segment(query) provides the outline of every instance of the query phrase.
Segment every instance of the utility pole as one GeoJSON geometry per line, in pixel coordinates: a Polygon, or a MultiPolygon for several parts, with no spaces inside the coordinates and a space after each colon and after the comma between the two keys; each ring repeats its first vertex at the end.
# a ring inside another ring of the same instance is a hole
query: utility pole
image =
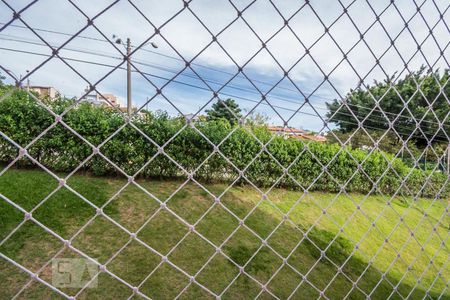
{"type": "MultiPolygon", "coordinates": [[[[28,76],[27,78],[27,89],[28,93],[30,89],[30,80],[28,76]]],[[[29,71],[30,70],[26,70],[27,75],[28,75],[29,71]]]]}
{"type": "Polygon", "coordinates": [[[130,56],[131,52],[131,45],[130,38],[127,38],[126,46],[127,56],[127,112],[129,117],[131,117],[132,111],[132,106],[131,81],[131,60],[130,56]]]}
{"type": "MultiPolygon", "coordinates": [[[[130,38],[126,38],[126,45],[121,38],[114,34],[113,34],[112,38],[113,38],[116,44],[124,45],[126,47],[127,63],[127,110],[128,116],[130,119],[132,112],[132,100],[131,81],[131,56],[130,58],[131,52],[131,42],[130,38]]],[[[153,48],[158,48],[158,47],[154,42],[150,42],[150,43],[153,48]]],[[[146,43],[144,46],[147,45],[146,43]]]]}

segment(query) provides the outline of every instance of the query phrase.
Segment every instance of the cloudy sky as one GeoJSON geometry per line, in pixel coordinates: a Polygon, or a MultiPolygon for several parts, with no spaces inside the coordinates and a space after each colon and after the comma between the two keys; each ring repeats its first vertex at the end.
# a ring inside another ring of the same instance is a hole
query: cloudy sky
{"type": "MultiPolygon", "coordinates": [[[[126,79],[125,64],[102,80],[106,74],[123,62],[124,46],[111,43],[113,34],[123,39],[130,38],[134,48],[149,40],[157,45],[156,49],[148,43],[134,52],[132,81],[133,103],[139,107],[153,97],[147,108],[154,110],[161,109],[173,113],[195,113],[211,100],[214,91],[218,90],[221,98],[234,98],[245,111],[253,110],[268,115],[272,124],[281,125],[287,119],[291,126],[321,131],[327,101],[342,97],[362,79],[366,85],[396,72],[400,77],[422,66],[444,69],[449,67],[450,16],[448,0],[400,0],[396,1],[336,0],[323,1],[273,0],[193,0],[185,7],[183,1],[173,0],[88,1],[82,0],[42,0],[36,1],[6,0],[0,4],[0,65],[18,76],[32,72],[29,77],[32,85],[55,86],[62,95],[80,97],[88,83],[93,84],[101,80],[96,86],[99,92],[116,94],[122,103],[126,102],[126,79]],[[59,47],[69,41],[59,52],[65,63],[57,57],[42,64],[52,53],[49,45],[59,47]],[[32,2],[36,2],[20,13],[20,18],[4,26],[12,20],[13,10],[19,11],[32,2]],[[96,17],[93,25],[86,28],[75,39],[70,38],[86,26],[87,19],[96,17]],[[261,100],[261,93],[267,94],[267,102],[257,105],[261,100]],[[156,87],[162,88],[163,96],[155,96],[156,87]],[[303,105],[305,96],[310,99],[310,104],[303,105]],[[185,68],[185,61],[192,61],[190,68],[185,68]],[[236,76],[239,67],[243,67],[243,72],[236,76]],[[284,77],[284,71],[289,71],[289,79],[284,77]],[[155,35],[155,27],[159,28],[159,34],[155,35]],[[324,82],[324,74],[329,77],[324,82]]],[[[203,109],[210,108],[214,100],[203,109]]]]}

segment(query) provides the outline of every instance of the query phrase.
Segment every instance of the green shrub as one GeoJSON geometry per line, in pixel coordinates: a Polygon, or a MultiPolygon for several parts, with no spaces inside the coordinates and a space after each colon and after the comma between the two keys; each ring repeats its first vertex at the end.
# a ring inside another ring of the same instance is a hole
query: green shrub
{"type": "MultiPolygon", "coordinates": [[[[285,139],[281,136],[272,136],[265,126],[234,127],[225,120],[197,121],[194,127],[179,117],[171,117],[165,112],[144,112],[133,120],[134,127],[125,123],[121,113],[111,108],[84,103],[78,104],[61,119],[76,132],[71,131],[61,124],[56,123],[53,115],[22,91],[15,91],[0,103],[0,129],[7,138],[2,139],[0,161],[8,163],[17,157],[18,149],[6,139],[8,138],[23,147],[39,137],[27,151],[32,157],[51,170],[59,172],[71,172],[83,162],[81,169],[97,175],[114,175],[120,173],[111,162],[129,175],[158,178],[173,178],[185,176],[185,172],[193,173],[195,180],[229,182],[238,179],[238,170],[243,170],[247,179],[256,185],[266,187],[275,185],[292,189],[303,189],[339,192],[344,185],[347,192],[395,194],[410,196],[436,197],[450,194],[446,174],[409,168],[403,161],[381,151],[369,152],[333,144],[310,142],[306,143],[296,139],[285,139]],[[98,154],[93,155],[93,147],[98,147],[106,159],[98,154]],[[167,156],[158,152],[158,145],[162,147],[167,156]],[[89,141],[90,145],[81,140],[78,135],[89,141]],[[267,152],[261,149],[265,143],[267,152]],[[215,144],[220,151],[214,152],[215,144]],[[148,136],[143,136],[140,131],[148,136]]],[[[58,115],[76,103],[72,100],[63,99],[55,101],[47,101],[46,105],[58,115]]],[[[20,160],[20,165],[33,164],[28,160],[20,160]]],[[[241,177],[238,182],[247,183],[241,177]]]]}

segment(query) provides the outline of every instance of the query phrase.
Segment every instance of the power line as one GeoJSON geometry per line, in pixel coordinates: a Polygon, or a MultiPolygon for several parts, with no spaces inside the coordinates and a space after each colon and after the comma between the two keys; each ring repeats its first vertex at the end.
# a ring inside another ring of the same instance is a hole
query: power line
{"type": "MultiPolygon", "coordinates": [[[[121,58],[107,54],[101,54],[87,50],[71,49],[66,47],[63,49],[77,52],[116,59],[121,59],[121,58]]],[[[178,72],[169,68],[134,60],[134,63],[154,68],[175,74],[179,73],[178,72]]],[[[381,112],[387,115],[392,115],[392,116],[410,119],[409,117],[379,110],[354,104],[347,104],[350,106],[381,112]]],[[[192,75],[186,74],[181,74],[179,75],[189,77],[193,79],[217,84],[221,84],[220,82],[202,77],[202,79],[192,75]]],[[[35,30],[68,36],[72,36],[71,34],[62,32],[37,28],[32,28],[35,30]]],[[[140,49],[154,54],[182,61],[180,58],[175,57],[150,50],[142,48],[140,49]]],[[[300,102],[281,97],[272,93],[271,98],[277,99],[295,104],[301,104],[300,102]]],[[[248,89],[228,84],[227,87],[259,95],[259,93],[248,89]]],[[[108,42],[107,40],[80,35],[76,37],[104,42],[108,42]]],[[[197,65],[234,76],[236,74],[202,65],[196,63],[197,65]]],[[[16,39],[13,41],[36,44],[34,45],[46,46],[45,44],[27,41],[25,40],[16,39]]],[[[366,119],[375,122],[386,121],[385,117],[380,115],[379,116],[375,115],[380,120],[366,119]]],[[[328,108],[315,104],[314,108],[321,110],[328,110],[328,108]]],[[[338,111],[337,114],[349,116],[354,118],[353,114],[338,111]]],[[[297,110],[289,109],[284,107],[271,105],[274,107],[295,112],[297,110]]],[[[272,86],[272,84],[262,81],[252,79],[252,81],[258,82],[272,86]]],[[[421,122],[440,125],[440,124],[432,121],[424,120],[421,122]]],[[[183,82],[171,81],[190,86],[192,87],[192,85],[183,82]]],[[[13,25],[19,28],[28,29],[27,27],[18,25],[13,25]]],[[[285,87],[277,87],[279,88],[297,92],[296,90],[284,88],[285,87]]],[[[334,100],[334,99],[319,97],[326,100],[334,100]]],[[[156,75],[146,73],[146,75],[151,75],[158,78],[156,75]]],[[[233,96],[236,98],[243,98],[238,96],[233,96]]],[[[339,121],[344,122],[344,119],[339,121]]],[[[169,80],[166,77],[165,80],[169,80]]],[[[221,94],[225,95],[227,94],[223,93],[221,94]]],[[[315,116],[315,114],[309,114],[315,116]]],[[[357,123],[353,124],[357,126],[357,123]]],[[[316,94],[315,96],[319,98],[316,94]]],[[[210,89],[203,89],[206,90],[210,89]]]]}
{"type": "MultiPolygon", "coordinates": [[[[395,118],[403,118],[410,119],[408,116],[400,115],[374,108],[348,103],[347,105],[364,109],[376,111],[384,114],[393,116],[395,118]]],[[[176,74],[178,72],[162,66],[157,66],[157,65],[134,60],[136,64],[144,65],[176,74]]],[[[123,59],[109,54],[100,55],[99,53],[86,50],[75,50],[64,47],[65,50],[77,51],[93,55],[102,56],[115,59],[123,59]]],[[[157,52],[149,49],[141,48],[141,50],[157,55],[179,61],[184,62],[181,58],[157,52]]],[[[33,28],[33,30],[73,37],[73,35],[59,31],[50,30],[39,28],[33,28]]],[[[191,64],[195,65],[218,72],[233,76],[236,74],[196,63],[191,64]]],[[[221,84],[220,82],[203,77],[200,79],[196,76],[185,74],[180,74],[181,76],[185,76],[197,80],[203,80],[210,83],[221,84]]],[[[272,93],[271,98],[296,104],[301,104],[300,102],[290,100],[272,93]]],[[[230,84],[226,86],[237,90],[246,91],[253,94],[260,94],[257,92],[242,87],[234,86],[230,84]]],[[[107,40],[103,39],[80,35],[76,36],[80,38],[104,42],[108,42],[107,40]]],[[[332,101],[336,99],[327,98],[317,95],[311,95],[308,97],[315,97],[323,100],[332,101]]],[[[256,82],[267,85],[273,86],[273,84],[259,80],[251,79],[252,82],[256,82]]],[[[285,87],[276,87],[280,89],[298,93],[297,92],[299,91],[285,87]]],[[[424,120],[421,122],[433,124],[440,126],[438,122],[424,120]]],[[[319,105],[315,105],[314,107],[321,110],[328,110],[328,108],[319,105]]],[[[23,29],[29,29],[25,26],[11,24],[11,26],[23,29]]],[[[373,116],[380,118],[380,121],[386,121],[385,117],[380,115],[378,116],[373,116]]],[[[354,117],[352,114],[346,114],[349,116],[354,117]]],[[[41,43],[42,47],[47,45],[41,43]]],[[[242,75],[238,75],[238,77],[242,77],[242,75]]],[[[132,45],[133,48],[137,47],[132,45]]],[[[343,111],[341,114],[345,114],[343,111]]]]}
{"type": "MultiPolygon", "coordinates": [[[[188,86],[210,92],[211,90],[208,88],[195,85],[177,80],[173,80],[169,78],[164,77],[148,73],[142,71],[132,70],[132,72],[140,73],[148,76],[173,82],[183,85],[188,86]]],[[[60,57],[65,60],[83,63],[95,65],[99,66],[115,68],[116,66],[108,64],[89,61],[85,60],[66,57],[60,57]]],[[[46,57],[51,57],[51,55],[29,51],[22,50],[2,47],[0,47],[0,50],[2,50],[14,52],[18,52],[28,54],[41,56],[46,57]]],[[[220,92],[220,94],[238,99],[255,103],[260,103],[260,101],[255,100],[227,93],[220,92]]],[[[276,105],[271,105],[274,107],[285,110],[293,112],[297,112],[297,110],[276,105]]],[[[316,117],[320,117],[318,115],[306,112],[298,111],[298,113],[316,117]]],[[[117,69],[125,70],[125,67],[118,67],[117,69]]],[[[262,101],[261,104],[266,105],[270,105],[262,101]]],[[[358,124],[356,123],[350,123],[353,124],[358,124]]]]}
{"type": "MultiPolygon", "coordinates": [[[[141,71],[132,70],[132,72],[144,74],[144,75],[164,80],[191,87],[199,89],[210,92],[212,91],[209,88],[203,87],[188,83],[177,80],[172,80],[172,79],[156,75],[141,71]]],[[[99,66],[115,68],[116,66],[114,65],[78,59],[67,57],[59,56],[64,60],[77,62],[95,65],[99,66]]],[[[51,55],[30,51],[1,47],[0,46],[0,50],[23,53],[28,54],[46,57],[51,57],[51,55]]],[[[235,95],[227,93],[219,92],[223,95],[256,103],[259,103],[260,101],[255,100],[235,95]]],[[[284,107],[274,105],[274,107],[290,111],[295,112],[296,110],[284,107]]],[[[318,117],[317,115],[304,112],[299,112],[301,113],[310,115],[318,117]]],[[[116,69],[127,70],[123,67],[119,67],[116,69]]],[[[260,103],[266,105],[270,104],[260,103]]]]}
{"type": "MultiPolygon", "coordinates": [[[[89,54],[102,57],[110,58],[118,60],[123,60],[120,58],[115,56],[102,54],[90,51],[65,47],[64,49],[68,51],[81,52],[79,53],[89,54]]],[[[152,64],[145,63],[140,61],[133,60],[134,63],[154,68],[175,74],[180,73],[175,70],[168,68],[152,64]]],[[[204,80],[204,81],[220,85],[223,83],[213,80],[206,78],[202,78],[202,80],[196,76],[182,73],[178,75],[191,78],[200,81],[204,80]]],[[[9,38],[4,38],[0,37],[0,40],[7,40],[42,46],[48,46],[41,43],[36,42],[32,42],[25,40],[21,39],[9,38]]],[[[227,84],[226,87],[231,88],[236,90],[245,91],[252,94],[260,95],[261,94],[255,91],[230,84],[227,84]]],[[[281,97],[276,95],[277,94],[273,94],[269,97],[276,99],[298,105],[300,102],[281,97]]],[[[328,109],[315,104],[315,108],[322,110],[326,110],[328,109]]],[[[275,106],[282,109],[287,110],[287,108],[279,106],[275,106]]],[[[227,95],[232,95],[222,92],[220,94],[227,95]]],[[[234,98],[239,98],[240,96],[233,95],[234,98]]],[[[297,110],[289,109],[289,111],[295,112],[297,110]]],[[[172,80],[172,81],[180,83],[182,82],[172,80]]],[[[153,74],[150,74],[154,77],[158,77],[153,74]]],[[[190,85],[183,82],[184,85],[190,85]]],[[[163,77],[158,78],[165,78],[163,79],[170,80],[163,77]]],[[[210,91],[205,88],[204,90],[210,91]]]]}
{"type": "MultiPolygon", "coordinates": [[[[122,58],[108,54],[102,54],[88,50],[65,47],[64,49],[68,51],[80,52],[81,53],[120,60],[122,58]]],[[[133,60],[134,63],[150,67],[175,74],[180,72],[166,67],[140,61],[133,60]]],[[[13,36],[9,35],[9,38],[4,38],[0,37],[0,39],[13,41],[42,46],[48,46],[39,42],[28,41],[22,38],[17,38],[13,36]]],[[[178,75],[191,78],[197,80],[221,85],[223,83],[203,77],[201,79],[193,75],[182,73],[178,75]]],[[[374,122],[381,122],[392,121],[386,119],[383,115],[372,115],[372,118],[367,118],[366,120],[374,122]]],[[[269,97],[294,104],[301,104],[301,103],[290,98],[284,98],[273,94],[269,97]]],[[[245,91],[252,94],[261,95],[258,92],[230,84],[226,86],[236,90],[245,91]]],[[[383,112],[387,115],[392,115],[397,117],[397,114],[381,111],[380,110],[356,105],[348,103],[347,105],[366,109],[370,111],[376,111],[383,112]]],[[[336,113],[338,115],[343,115],[354,118],[354,115],[341,110],[336,113]]],[[[313,108],[320,110],[328,111],[328,108],[315,104],[313,108]]],[[[437,123],[432,121],[424,120],[421,122],[440,125],[437,123]]],[[[410,118],[406,116],[400,115],[399,117],[410,120],[410,118]]],[[[343,120],[339,120],[339,122],[344,122],[348,124],[353,124],[343,120]]],[[[191,85],[184,82],[182,84],[192,87],[194,86],[191,85]]],[[[286,107],[276,106],[278,108],[286,110],[286,107]]],[[[235,95],[234,98],[241,97],[235,95]]],[[[289,110],[294,112],[297,110],[289,110]]],[[[207,91],[210,89],[203,89],[207,91]]],[[[6,35],[0,35],[1,37],[6,35]]],[[[162,80],[164,77],[160,77],[162,80]]],[[[166,77],[165,80],[169,80],[166,77]]],[[[223,93],[221,94],[225,95],[227,94],[223,93]]],[[[354,125],[358,125],[356,122],[354,125]]],[[[364,125],[368,128],[368,125],[364,125]]]]}
{"type": "MultiPolygon", "coordinates": [[[[102,54],[88,50],[72,48],[68,47],[64,47],[64,50],[78,52],[97,56],[110,58],[118,60],[122,60],[122,58],[115,56],[111,54],[102,54]]],[[[173,69],[163,66],[138,60],[132,60],[134,63],[154,68],[163,71],[175,74],[180,73],[173,69]]],[[[4,35],[0,34],[0,36],[9,36],[8,38],[0,37],[0,40],[5,40],[30,44],[48,47],[45,44],[37,42],[29,41],[9,35],[4,35]]],[[[207,82],[222,85],[224,84],[216,80],[210,79],[207,77],[202,77],[202,79],[195,75],[181,73],[180,76],[188,77],[192,79],[201,81],[203,80],[207,82]]],[[[232,88],[238,90],[243,91],[254,94],[260,95],[260,93],[250,89],[231,84],[227,84],[226,87],[232,88]]],[[[281,97],[271,92],[271,98],[277,99],[295,104],[299,104],[300,102],[281,97]]],[[[332,100],[331,98],[327,100],[332,100]]]]}
{"type": "MultiPolygon", "coordinates": [[[[72,38],[73,34],[63,32],[39,28],[31,27],[33,30],[43,32],[61,35],[67,36],[72,38]]],[[[103,39],[97,38],[81,35],[77,35],[77,37],[85,39],[94,40],[96,41],[107,42],[103,39]]],[[[8,27],[13,27],[23,29],[30,29],[26,26],[14,24],[9,24],[8,27]]],[[[0,25],[4,25],[7,23],[1,22],[0,21],[0,25]]]]}
{"type": "MultiPolygon", "coordinates": [[[[157,78],[178,83],[183,85],[192,87],[199,88],[206,91],[210,91],[210,89],[203,87],[196,86],[192,84],[187,83],[176,80],[172,80],[168,78],[147,73],[140,71],[133,71],[157,78]]],[[[119,57],[110,56],[88,51],[65,48],[66,50],[89,54],[121,60],[119,57]]],[[[63,58],[70,61],[90,63],[102,66],[115,67],[107,64],[77,59],[67,58],[63,58]]],[[[258,103],[259,101],[221,92],[223,95],[239,99],[246,100],[250,100],[253,102],[258,103]]],[[[133,60],[134,63],[151,67],[156,68],[163,69],[157,66],[133,60]]],[[[247,92],[259,95],[259,93],[230,85],[226,85],[229,87],[240,90],[246,90],[247,92]]],[[[277,97],[278,99],[295,104],[302,104],[297,101],[293,101],[288,99],[277,97]]],[[[279,106],[273,105],[271,106],[293,112],[296,112],[297,110],[279,106]]],[[[15,41],[45,46],[44,44],[18,40],[13,40],[15,41]]],[[[200,80],[197,76],[194,76],[186,74],[179,74],[195,79],[200,80]]],[[[327,110],[326,108],[316,105],[313,107],[323,110],[327,110]]],[[[30,54],[39,54],[37,53],[33,53],[30,51],[21,51],[19,52],[30,54]]],[[[178,72],[165,68],[166,71],[176,74],[178,72]]],[[[219,82],[208,79],[204,80],[220,84],[219,82]]],[[[317,115],[309,113],[302,112],[302,113],[317,117],[317,115]]],[[[341,114],[346,114],[342,112],[338,112],[341,114]]],[[[351,116],[349,113],[345,115],[351,116]]],[[[44,56],[46,54],[40,54],[44,56]]],[[[51,57],[48,54],[47,57],[51,57]]],[[[5,38],[0,38],[0,40],[3,39],[5,38]]],[[[265,103],[264,103],[266,105],[270,105],[265,103]]],[[[270,96],[274,98],[274,96],[270,96]]]]}
{"type": "MultiPolygon", "coordinates": [[[[120,60],[120,58],[115,56],[109,55],[101,54],[87,50],[74,49],[70,48],[65,48],[65,50],[83,53],[88,54],[120,60]]],[[[179,72],[167,68],[159,66],[152,64],[145,63],[138,61],[132,61],[138,64],[155,68],[176,74],[179,72]]],[[[22,39],[6,38],[0,38],[1,39],[14,41],[37,45],[42,46],[47,46],[37,42],[32,42],[22,39]]],[[[239,90],[248,91],[246,92],[260,95],[255,91],[231,85],[227,85],[228,87],[239,90]]],[[[297,101],[294,101],[274,95],[271,95],[271,97],[284,101],[296,104],[302,104],[297,101]]],[[[376,115],[372,117],[378,117],[380,120],[375,120],[368,118],[367,120],[374,122],[387,121],[383,116],[376,116],[376,115]]],[[[337,114],[349,116],[353,118],[353,114],[343,112],[339,111],[337,114]]],[[[206,78],[202,78],[202,80],[212,82],[217,84],[221,84],[220,82],[216,81],[206,78]]],[[[198,76],[195,76],[187,74],[180,74],[194,79],[199,80],[198,76]]],[[[316,104],[314,108],[322,110],[329,110],[326,108],[320,106],[316,104]]],[[[176,81],[172,80],[172,81],[193,87],[193,85],[184,82],[176,81]]],[[[358,106],[351,104],[347,104],[350,106],[360,107],[365,109],[372,110],[372,108],[358,106]]],[[[145,73],[161,79],[169,80],[169,79],[151,74],[145,73]]],[[[426,120],[423,120],[423,122],[438,124],[438,123],[426,120]]],[[[279,106],[273,106],[282,109],[286,110],[287,108],[279,106]]],[[[398,115],[388,112],[383,113],[397,116],[398,115]]],[[[401,115],[400,117],[411,119],[406,116],[401,115]]],[[[236,95],[232,97],[239,98],[243,98],[236,95]]],[[[340,122],[344,122],[349,123],[348,121],[340,120],[340,122]]],[[[294,112],[297,110],[288,109],[294,112]]],[[[203,89],[208,91],[210,89],[203,89]]],[[[375,109],[374,109],[374,111],[380,111],[375,109]]],[[[355,122],[354,125],[358,125],[355,122]]],[[[225,95],[227,94],[221,93],[225,95]]],[[[316,114],[309,114],[312,115],[316,114]]]]}
{"type": "MultiPolygon", "coordinates": [[[[179,57],[162,53],[141,47],[140,50],[157,55],[163,57],[179,61],[184,63],[184,61],[179,57]]],[[[235,73],[229,72],[219,69],[215,68],[195,62],[192,62],[191,65],[197,66],[206,69],[225,74],[233,76],[235,75],[235,73]]],[[[58,31],[32,27],[33,30],[72,37],[73,37],[73,34],[58,31]]],[[[105,43],[110,43],[105,39],[96,38],[82,35],[77,35],[76,38],[86,39],[91,40],[97,41],[105,43]]],[[[272,87],[274,85],[271,83],[255,79],[251,79],[252,82],[256,82],[268,86],[272,87]]],[[[293,92],[298,92],[298,90],[290,88],[284,87],[279,87],[277,88],[293,92]]],[[[322,96],[313,94],[308,97],[314,97],[320,99],[327,100],[331,100],[322,96]]],[[[24,29],[29,29],[28,27],[14,24],[10,24],[9,26],[24,29]]],[[[239,74],[238,77],[245,78],[244,76],[239,74]]],[[[138,46],[132,45],[133,48],[136,48],[138,46]]],[[[0,24],[6,24],[1,22],[0,22],[0,24]]]]}
{"type": "MultiPolygon", "coordinates": [[[[240,96],[227,93],[220,92],[222,95],[249,102],[258,103],[280,109],[301,114],[310,116],[320,118],[320,115],[299,111],[281,106],[275,105],[270,105],[266,103],[251,99],[240,96]]],[[[177,80],[173,80],[169,78],[164,77],[136,70],[132,70],[132,72],[140,73],[148,76],[168,81],[177,83],[178,84],[195,88],[210,92],[212,91],[209,88],[203,87],[188,83],[177,80]]],[[[100,66],[114,68],[117,66],[108,64],[67,57],[62,57],[61,55],[61,59],[77,62],[100,66]]],[[[47,57],[51,57],[51,55],[30,51],[1,47],[0,46],[0,50],[23,53],[40,56],[47,57]]],[[[363,127],[366,128],[385,132],[385,129],[366,125],[363,127]]],[[[360,125],[357,123],[344,120],[340,120],[340,122],[355,125],[360,125]]],[[[447,137],[436,135],[436,136],[444,139],[441,141],[448,141],[447,137]]],[[[116,69],[127,70],[123,67],[119,67],[116,69]]],[[[405,127],[402,128],[405,129],[405,127]]]]}

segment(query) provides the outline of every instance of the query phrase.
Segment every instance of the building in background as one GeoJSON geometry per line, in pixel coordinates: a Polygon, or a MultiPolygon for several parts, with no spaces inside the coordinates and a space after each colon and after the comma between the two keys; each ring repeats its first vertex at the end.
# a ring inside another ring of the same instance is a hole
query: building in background
{"type": "Polygon", "coordinates": [[[91,91],[90,93],[88,88],[86,88],[85,91],[86,95],[84,96],[83,101],[85,101],[95,105],[101,105],[101,101],[99,100],[98,95],[96,91],[91,91]]]}
{"type": "Polygon", "coordinates": [[[105,105],[117,107],[120,107],[120,102],[118,98],[114,94],[108,93],[104,93],[100,94],[95,91],[96,90],[92,91],[89,92],[89,88],[86,88],[85,91],[86,95],[85,95],[83,100],[87,102],[91,103],[95,105],[105,105]]]}
{"type": "Polygon", "coordinates": [[[29,90],[35,92],[39,97],[44,98],[48,98],[53,99],[57,98],[60,94],[54,87],[46,86],[29,86],[29,90]]]}
{"type": "Polygon", "coordinates": [[[285,139],[290,138],[294,138],[304,140],[308,140],[320,142],[324,142],[327,140],[325,136],[313,134],[312,132],[306,131],[304,130],[291,127],[275,126],[269,126],[268,129],[272,134],[280,135],[284,137],[285,139]]]}
{"type": "Polygon", "coordinates": [[[99,95],[100,99],[107,103],[116,107],[120,107],[120,103],[118,98],[113,94],[108,93],[106,94],[99,95]],[[104,100],[106,99],[107,101],[104,100]]]}

